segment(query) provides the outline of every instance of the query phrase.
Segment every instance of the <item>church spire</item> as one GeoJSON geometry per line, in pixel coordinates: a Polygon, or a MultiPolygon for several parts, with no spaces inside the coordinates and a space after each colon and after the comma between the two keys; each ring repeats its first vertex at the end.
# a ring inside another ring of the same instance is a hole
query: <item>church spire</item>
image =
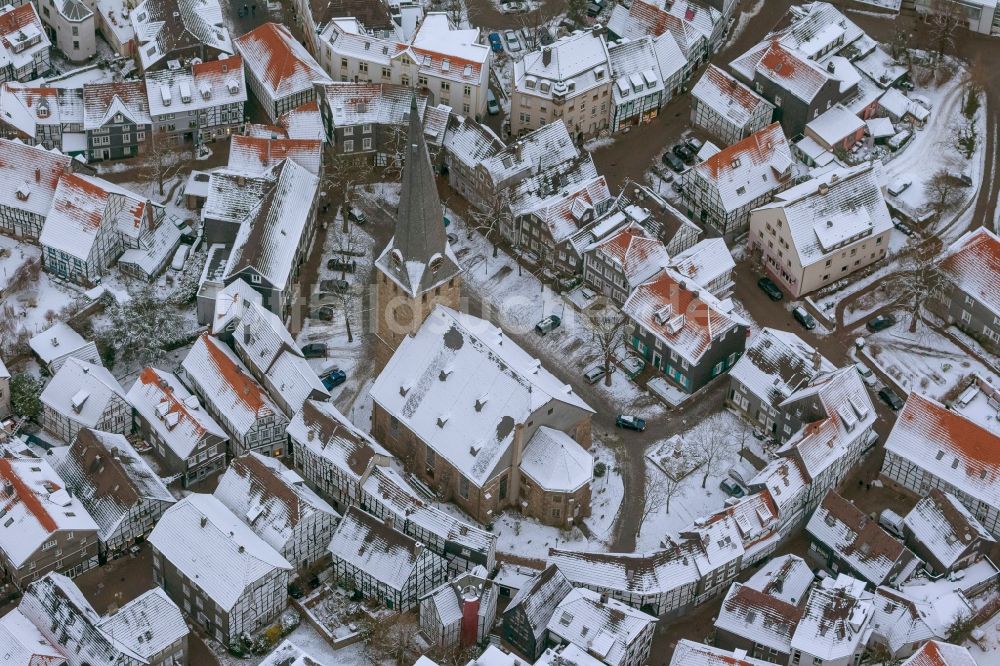
{"type": "Polygon", "coordinates": [[[425,292],[460,273],[460,268],[448,242],[443,222],[443,211],[437,191],[433,169],[426,145],[416,95],[412,96],[409,114],[409,124],[404,167],[402,172],[400,200],[396,218],[395,235],[375,264],[412,296],[425,292]]]}

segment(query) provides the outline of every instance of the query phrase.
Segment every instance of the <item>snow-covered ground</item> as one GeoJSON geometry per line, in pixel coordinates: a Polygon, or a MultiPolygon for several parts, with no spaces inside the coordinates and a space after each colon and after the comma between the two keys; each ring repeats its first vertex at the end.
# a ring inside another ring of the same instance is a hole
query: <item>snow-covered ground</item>
{"type": "Polygon", "coordinates": [[[995,616],[978,628],[985,633],[984,641],[985,649],[975,644],[971,641],[966,641],[964,645],[970,652],[978,666],[1000,666],[1000,618],[995,616]]]}

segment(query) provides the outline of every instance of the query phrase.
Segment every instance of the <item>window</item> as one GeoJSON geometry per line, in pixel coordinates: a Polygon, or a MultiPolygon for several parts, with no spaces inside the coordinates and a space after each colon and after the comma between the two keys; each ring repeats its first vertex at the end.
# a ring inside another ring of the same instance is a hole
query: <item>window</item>
{"type": "Polygon", "coordinates": [[[348,66],[348,60],[345,58],[341,58],[341,67],[343,68],[347,68],[348,66]]]}
{"type": "Polygon", "coordinates": [[[366,134],[370,134],[372,131],[372,125],[369,123],[365,123],[362,127],[362,133],[366,134]]]}
{"type": "Polygon", "coordinates": [[[345,140],[344,143],[344,152],[350,153],[354,151],[354,140],[345,140]]]}
{"type": "Polygon", "coordinates": [[[364,137],[366,138],[363,138],[363,149],[366,150],[370,150],[372,147],[372,139],[368,137],[364,137]]]}
{"type": "Polygon", "coordinates": [[[466,84],[463,89],[463,93],[465,97],[469,97],[471,96],[472,88],[471,86],[466,84]]]}
{"type": "Polygon", "coordinates": [[[78,36],[79,34],[79,29],[77,26],[73,26],[72,29],[72,35],[74,36],[78,36]]]}
{"type": "Polygon", "coordinates": [[[360,63],[359,64],[359,71],[365,73],[369,72],[368,71],[368,65],[366,62],[362,62],[360,63]]]}
{"type": "MultiPolygon", "coordinates": [[[[73,49],[75,50],[79,50],[80,48],[80,43],[78,40],[74,40],[73,43],[73,49]]],[[[76,30],[75,26],[73,30],[76,30]]]]}
{"type": "Polygon", "coordinates": [[[353,136],[354,132],[354,127],[352,126],[348,126],[343,128],[343,132],[344,136],[353,136]]]}
{"type": "Polygon", "coordinates": [[[382,78],[388,79],[391,75],[391,71],[388,67],[383,67],[382,70],[382,78]]]}
{"type": "Polygon", "coordinates": [[[433,470],[436,465],[436,454],[434,450],[428,446],[425,449],[425,453],[426,465],[429,469],[433,470]]]}
{"type": "Polygon", "coordinates": [[[463,498],[468,499],[469,497],[469,484],[468,479],[463,476],[461,476],[459,480],[459,493],[463,498]]]}
{"type": "Polygon", "coordinates": [[[260,284],[261,282],[261,277],[260,275],[256,273],[252,273],[250,276],[250,280],[252,284],[260,284]]]}
{"type": "Polygon", "coordinates": [[[418,85],[424,87],[428,86],[428,80],[426,76],[421,75],[419,76],[418,77],[418,85]]]}

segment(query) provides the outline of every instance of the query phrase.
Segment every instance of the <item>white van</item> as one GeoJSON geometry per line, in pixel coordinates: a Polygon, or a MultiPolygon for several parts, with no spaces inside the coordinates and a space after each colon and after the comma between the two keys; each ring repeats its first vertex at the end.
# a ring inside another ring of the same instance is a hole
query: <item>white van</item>
{"type": "Polygon", "coordinates": [[[890,509],[884,509],[879,516],[878,524],[895,536],[900,538],[904,538],[904,518],[890,509]]]}
{"type": "Polygon", "coordinates": [[[899,177],[892,182],[887,189],[889,194],[893,196],[898,196],[908,189],[911,186],[912,182],[909,178],[903,177],[899,177]]]}
{"type": "Polygon", "coordinates": [[[191,247],[187,245],[180,245],[174,255],[170,265],[172,270],[177,271],[181,271],[183,268],[188,256],[191,247]]]}
{"type": "Polygon", "coordinates": [[[496,98],[492,90],[487,88],[487,108],[489,115],[496,115],[500,113],[500,108],[496,98]]]}

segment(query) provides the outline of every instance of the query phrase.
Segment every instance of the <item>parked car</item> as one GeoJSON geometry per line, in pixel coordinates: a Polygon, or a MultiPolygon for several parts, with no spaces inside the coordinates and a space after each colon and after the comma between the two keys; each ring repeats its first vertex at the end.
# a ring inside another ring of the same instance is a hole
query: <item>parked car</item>
{"type": "Polygon", "coordinates": [[[646,427],[646,420],[633,415],[618,415],[616,419],[616,427],[628,429],[640,432],[644,431],[646,427]]]}
{"type": "Polygon", "coordinates": [[[673,154],[686,163],[690,163],[694,161],[694,153],[684,144],[678,144],[672,147],[673,154]]]}
{"type": "Polygon", "coordinates": [[[561,323],[560,317],[553,315],[549,315],[536,324],[535,330],[541,335],[544,335],[558,327],[561,323]]]}
{"type": "Polygon", "coordinates": [[[171,261],[170,268],[174,271],[180,271],[183,269],[190,252],[190,246],[186,245],[180,245],[177,249],[171,261]]]}
{"type": "Polygon", "coordinates": [[[516,14],[528,12],[528,7],[526,3],[522,2],[510,2],[501,5],[501,12],[505,14],[516,14]]]}
{"type": "Polygon", "coordinates": [[[586,12],[588,17],[596,17],[603,11],[604,5],[603,0],[591,0],[587,5],[586,12]]]}
{"type": "Polygon", "coordinates": [[[966,187],[971,187],[974,183],[971,177],[968,173],[963,173],[958,176],[959,183],[966,187]]]}
{"type": "Polygon", "coordinates": [[[912,229],[901,220],[899,218],[893,217],[892,219],[892,223],[895,228],[907,236],[912,236],[914,232],[912,229]]]}
{"type": "Polygon", "coordinates": [[[350,283],[348,281],[341,279],[334,279],[332,280],[321,280],[320,285],[320,289],[325,292],[330,292],[334,291],[343,292],[348,291],[350,287],[350,283]]]}
{"type": "Polygon", "coordinates": [[[502,40],[499,34],[494,32],[488,34],[488,40],[491,48],[493,52],[498,53],[502,53],[504,49],[502,40]]]}
{"type": "Polygon", "coordinates": [[[897,321],[896,317],[890,313],[891,314],[879,315],[871,319],[866,323],[866,327],[872,332],[878,332],[886,329],[894,325],[897,321]]]}
{"type": "Polygon", "coordinates": [[[731,478],[724,478],[720,483],[719,487],[729,496],[737,498],[743,498],[746,494],[745,489],[737,482],[731,478]]]}
{"type": "Polygon", "coordinates": [[[310,343],[301,347],[301,350],[305,358],[325,358],[327,355],[327,345],[324,343],[310,343]]]}
{"type": "Polygon", "coordinates": [[[327,268],[330,270],[340,271],[354,273],[356,269],[356,260],[348,260],[337,258],[333,258],[327,261],[327,268]]]}
{"type": "Polygon", "coordinates": [[[808,330],[816,329],[817,323],[814,317],[801,306],[795,306],[792,310],[793,318],[808,330]]]}
{"type": "Polygon", "coordinates": [[[890,184],[887,189],[888,193],[893,196],[898,196],[908,189],[911,186],[912,182],[908,177],[899,177],[890,184]]]}
{"type": "Polygon", "coordinates": [[[342,384],[346,381],[346,373],[335,366],[321,378],[324,387],[328,390],[332,390],[333,388],[342,384]]]}
{"type": "Polygon", "coordinates": [[[876,377],[871,369],[865,364],[860,362],[856,362],[855,367],[865,384],[869,386],[874,386],[876,383],[876,377]]]}
{"type": "Polygon", "coordinates": [[[606,376],[604,365],[598,365],[586,371],[583,376],[586,381],[591,384],[595,384],[606,376]]]}
{"type": "Polygon", "coordinates": [[[487,110],[490,115],[496,115],[500,113],[500,108],[496,98],[492,90],[487,89],[487,110]]]}
{"type": "Polygon", "coordinates": [[[322,306],[313,311],[312,317],[321,321],[332,321],[334,317],[334,309],[330,306],[322,306]]]}
{"type": "Polygon", "coordinates": [[[904,404],[904,400],[889,387],[884,387],[878,392],[878,396],[894,411],[897,411],[902,408],[904,404]]]}
{"type": "Polygon", "coordinates": [[[673,154],[670,152],[665,152],[662,157],[663,163],[678,173],[684,171],[685,167],[684,163],[673,154]]]}
{"type": "Polygon", "coordinates": [[[900,538],[905,538],[904,533],[904,518],[890,509],[883,509],[879,516],[878,524],[894,535],[900,538]]]}
{"type": "Polygon", "coordinates": [[[521,50],[521,46],[520,41],[515,31],[511,30],[508,30],[504,32],[504,37],[507,43],[508,49],[512,52],[517,52],[521,50]]]}
{"type": "Polygon", "coordinates": [[[352,205],[348,209],[348,219],[360,225],[367,223],[367,216],[361,209],[352,205]]]}
{"type": "Polygon", "coordinates": [[[759,288],[767,294],[772,301],[779,301],[783,299],[783,294],[778,286],[769,278],[765,276],[760,278],[757,283],[759,288]]]}
{"type": "Polygon", "coordinates": [[[703,141],[695,137],[690,137],[685,140],[685,144],[692,153],[696,155],[700,151],[704,144],[703,141]]]}
{"type": "Polygon", "coordinates": [[[914,84],[908,80],[904,80],[897,81],[896,87],[903,90],[912,91],[914,88],[914,84]]]}

